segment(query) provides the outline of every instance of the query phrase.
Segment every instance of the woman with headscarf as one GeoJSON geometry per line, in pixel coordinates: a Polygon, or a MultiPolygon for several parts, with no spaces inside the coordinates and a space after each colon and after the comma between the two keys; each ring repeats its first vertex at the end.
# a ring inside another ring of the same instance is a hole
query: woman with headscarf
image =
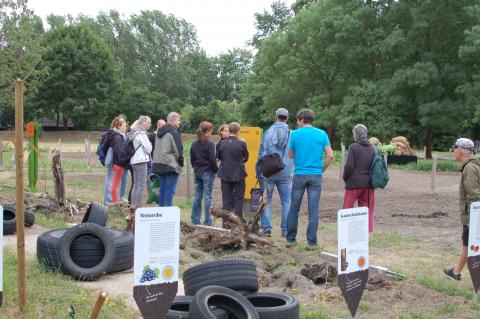
{"type": "Polygon", "coordinates": [[[361,124],[356,124],[352,131],[355,142],[349,146],[347,159],[344,167],[343,178],[345,182],[345,191],[343,208],[353,208],[355,202],[358,201],[358,207],[367,206],[369,211],[368,215],[369,219],[369,233],[373,233],[374,219],[374,190],[370,185],[369,179],[371,166],[374,156],[374,148],[368,140],[368,131],[366,126],[361,124]]]}

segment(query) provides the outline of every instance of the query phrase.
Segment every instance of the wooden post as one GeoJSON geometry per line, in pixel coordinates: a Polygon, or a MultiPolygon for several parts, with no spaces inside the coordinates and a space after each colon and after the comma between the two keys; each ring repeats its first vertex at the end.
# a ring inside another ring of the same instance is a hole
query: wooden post
{"type": "Polygon", "coordinates": [[[61,166],[61,154],[59,151],[55,151],[55,154],[53,155],[52,162],[52,167],[54,179],[54,189],[55,195],[57,202],[63,205],[67,204],[66,203],[65,198],[65,192],[64,175],[63,170],[61,166]]]}
{"type": "Polygon", "coordinates": [[[341,161],[339,171],[339,179],[342,180],[343,180],[343,175],[345,160],[345,146],[342,142],[341,144],[341,161]]]}
{"type": "Polygon", "coordinates": [[[90,169],[91,167],[91,149],[90,140],[89,138],[85,138],[85,149],[87,164],[87,168],[90,169]]]}
{"type": "Polygon", "coordinates": [[[434,192],[435,190],[435,184],[436,172],[437,162],[437,158],[438,157],[434,156],[432,158],[432,169],[431,186],[431,191],[434,192]]]}
{"type": "Polygon", "coordinates": [[[191,196],[191,190],[190,192],[191,186],[191,172],[190,161],[189,157],[186,161],[186,169],[187,181],[186,185],[187,189],[187,200],[190,200],[191,196]]]}
{"type": "Polygon", "coordinates": [[[3,167],[3,143],[0,139],[0,169],[4,168],[3,167]]]}
{"type": "Polygon", "coordinates": [[[24,229],[25,225],[24,202],[24,178],[23,165],[24,161],[23,144],[23,80],[17,80],[15,90],[15,137],[16,141],[15,145],[16,161],[17,165],[16,166],[16,221],[17,243],[18,275],[18,294],[20,311],[23,313],[26,308],[26,294],[25,259],[25,238],[24,229]]]}
{"type": "Polygon", "coordinates": [[[90,316],[90,319],[95,319],[97,318],[104,303],[107,295],[105,292],[101,292],[98,297],[95,305],[90,316]]]}

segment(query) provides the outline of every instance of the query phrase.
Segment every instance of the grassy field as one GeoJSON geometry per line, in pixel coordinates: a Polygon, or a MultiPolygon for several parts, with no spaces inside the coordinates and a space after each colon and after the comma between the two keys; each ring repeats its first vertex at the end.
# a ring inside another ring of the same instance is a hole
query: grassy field
{"type": "MultiPolygon", "coordinates": [[[[77,318],[88,318],[95,303],[97,296],[96,292],[78,287],[78,284],[69,277],[49,270],[34,262],[28,262],[26,269],[27,279],[26,283],[27,289],[27,308],[24,314],[19,312],[18,305],[17,262],[15,253],[6,249],[4,252],[4,303],[0,309],[0,318],[23,318],[27,319],[50,318],[69,318],[67,307],[72,304],[77,314],[77,318]]],[[[99,317],[104,319],[131,318],[135,317],[134,311],[126,307],[124,301],[120,298],[108,298],[103,308],[99,317]]]]}

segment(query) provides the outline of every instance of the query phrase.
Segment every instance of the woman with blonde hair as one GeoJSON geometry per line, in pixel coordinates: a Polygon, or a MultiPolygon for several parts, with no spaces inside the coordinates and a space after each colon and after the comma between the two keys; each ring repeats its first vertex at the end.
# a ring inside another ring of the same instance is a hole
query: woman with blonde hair
{"type": "Polygon", "coordinates": [[[129,161],[133,171],[133,184],[131,196],[131,207],[137,208],[142,206],[144,188],[146,188],[147,178],[147,164],[150,160],[150,154],[152,150],[152,145],[149,140],[147,135],[147,131],[151,126],[151,119],[147,116],[140,116],[138,120],[132,125],[132,129],[128,134],[128,139],[133,142],[135,150],[134,154],[129,161]]]}
{"type": "Polygon", "coordinates": [[[229,136],[221,141],[217,157],[221,161],[218,176],[221,180],[221,189],[222,193],[223,209],[232,211],[238,216],[243,219],[243,201],[245,189],[245,179],[247,175],[245,168],[245,163],[248,161],[249,155],[247,148],[246,143],[238,138],[238,134],[240,130],[240,123],[233,122],[228,125],[229,132],[229,136]]]}
{"type": "Polygon", "coordinates": [[[229,127],[228,129],[228,124],[222,124],[219,128],[217,134],[218,132],[219,139],[216,146],[216,153],[218,154],[219,149],[220,145],[220,142],[229,136],[230,136],[229,127]]]}

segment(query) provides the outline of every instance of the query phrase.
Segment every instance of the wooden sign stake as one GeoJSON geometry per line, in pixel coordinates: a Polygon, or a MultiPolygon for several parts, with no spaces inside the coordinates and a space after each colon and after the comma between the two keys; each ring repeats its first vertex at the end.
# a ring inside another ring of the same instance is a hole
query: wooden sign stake
{"type": "Polygon", "coordinates": [[[23,165],[24,161],[23,144],[23,80],[17,80],[15,90],[15,135],[16,141],[15,145],[16,161],[17,165],[16,166],[16,216],[17,248],[18,270],[18,294],[20,311],[23,313],[26,308],[26,287],[25,264],[25,238],[24,227],[25,223],[24,218],[24,178],[23,165]]]}

